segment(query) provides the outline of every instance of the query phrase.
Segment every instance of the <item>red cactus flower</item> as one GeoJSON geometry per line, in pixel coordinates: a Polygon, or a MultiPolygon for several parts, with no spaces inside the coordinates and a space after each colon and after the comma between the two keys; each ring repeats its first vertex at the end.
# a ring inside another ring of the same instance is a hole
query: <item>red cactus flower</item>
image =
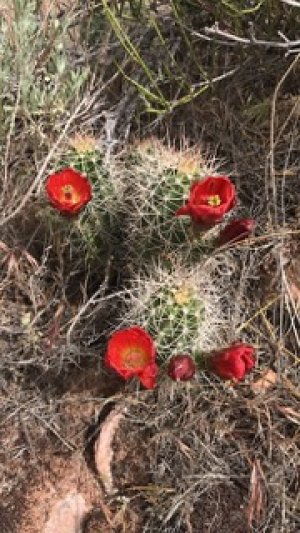
{"type": "Polygon", "coordinates": [[[155,387],[158,373],[158,368],[155,362],[156,350],[154,343],[150,335],[140,327],[134,326],[114,333],[108,343],[107,351],[105,357],[105,361],[106,365],[112,368],[126,380],[136,375],[147,389],[151,389],[155,387]]]}
{"type": "Polygon", "coordinates": [[[223,379],[230,379],[238,381],[243,380],[246,374],[251,371],[255,364],[254,349],[252,346],[245,344],[237,344],[212,354],[207,363],[209,370],[223,379]]]}
{"type": "Polygon", "coordinates": [[[227,176],[210,176],[203,180],[193,183],[190,189],[190,195],[185,205],[178,210],[175,214],[176,216],[189,215],[195,223],[201,226],[209,228],[222,220],[225,214],[232,209],[236,202],[236,193],[234,185],[227,176]]]}
{"type": "Polygon", "coordinates": [[[243,240],[250,236],[253,231],[255,227],[255,220],[251,219],[237,219],[232,221],[221,231],[216,243],[220,246],[233,242],[238,242],[243,240]]]}
{"type": "Polygon", "coordinates": [[[66,168],[59,172],[52,174],[47,179],[46,186],[46,190],[50,204],[62,213],[73,215],[78,213],[92,198],[92,189],[90,184],[86,177],[71,168],[66,168]]]}
{"type": "Polygon", "coordinates": [[[187,381],[193,378],[196,371],[196,366],[194,360],[188,355],[183,354],[179,354],[172,357],[169,362],[168,367],[168,373],[169,377],[175,381],[187,381]]]}

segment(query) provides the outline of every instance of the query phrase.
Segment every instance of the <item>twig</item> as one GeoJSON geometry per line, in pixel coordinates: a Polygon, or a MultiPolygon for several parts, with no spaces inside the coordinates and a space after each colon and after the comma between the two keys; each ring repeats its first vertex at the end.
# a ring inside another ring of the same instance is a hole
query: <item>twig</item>
{"type": "Polygon", "coordinates": [[[212,84],[217,82],[234,75],[234,74],[240,70],[240,67],[237,67],[233,69],[220,75],[214,78],[209,81],[208,80],[206,81],[195,84],[192,85],[193,89],[195,89],[202,86],[212,85],[212,84]]]}
{"type": "Polygon", "coordinates": [[[281,0],[281,2],[294,7],[299,7],[300,9],[300,2],[295,0],[281,0]]]}
{"type": "Polygon", "coordinates": [[[111,266],[111,259],[107,266],[104,280],[100,287],[86,302],[79,310],[75,317],[73,318],[69,327],[66,334],[66,341],[67,345],[71,346],[71,340],[72,334],[76,325],[80,319],[86,312],[88,308],[92,305],[98,304],[101,302],[105,302],[115,298],[124,292],[120,291],[116,293],[110,294],[105,295],[105,290],[106,292],[108,286],[111,266]]]}
{"type": "Polygon", "coordinates": [[[8,176],[8,170],[10,153],[11,143],[12,136],[15,125],[16,117],[18,111],[21,95],[21,83],[19,83],[18,92],[17,91],[17,96],[14,108],[11,118],[10,126],[7,138],[5,154],[4,167],[4,176],[2,196],[4,200],[4,198],[7,186],[8,176]]]}
{"type": "Polygon", "coordinates": [[[290,41],[287,37],[282,34],[282,32],[278,32],[280,37],[283,39],[283,42],[277,41],[269,41],[258,39],[252,34],[251,34],[250,38],[241,37],[222,30],[219,27],[216,23],[213,27],[205,27],[204,31],[206,35],[193,31],[192,30],[192,34],[206,40],[210,38],[206,36],[220,37],[223,38],[221,41],[217,39],[220,44],[228,44],[232,46],[236,45],[265,47],[282,49],[287,51],[290,53],[295,53],[295,50],[290,49],[300,46],[300,39],[294,41],[290,41]]]}
{"type": "Polygon", "coordinates": [[[259,309],[246,321],[242,324],[240,326],[237,330],[238,335],[242,330],[243,330],[258,316],[268,309],[274,304],[281,298],[281,294],[273,298],[265,305],[259,309]]]}

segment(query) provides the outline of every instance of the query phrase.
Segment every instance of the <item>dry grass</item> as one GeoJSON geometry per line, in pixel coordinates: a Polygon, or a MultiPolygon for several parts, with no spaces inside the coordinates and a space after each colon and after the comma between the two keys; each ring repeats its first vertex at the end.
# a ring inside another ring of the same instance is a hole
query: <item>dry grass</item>
{"type": "Polygon", "coordinates": [[[296,509],[298,484],[297,464],[299,459],[297,444],[297,402],[281,380],[277,390],[255,397],[251,394],[247,383],[238,389],[225,387],[203,375],[191,386],[175,386],[165,382],[161,383],[157,393],[128,397],[125,401],[128,410],[127,419],[122,425],[122,433],[115,441],[115,474],[120,492],[128,497],[128,506],[134,509],[137,504],[136,500],[142,499],[147,510],[144,516],[143,531],[251,531],[297,531],[296,509]]]}

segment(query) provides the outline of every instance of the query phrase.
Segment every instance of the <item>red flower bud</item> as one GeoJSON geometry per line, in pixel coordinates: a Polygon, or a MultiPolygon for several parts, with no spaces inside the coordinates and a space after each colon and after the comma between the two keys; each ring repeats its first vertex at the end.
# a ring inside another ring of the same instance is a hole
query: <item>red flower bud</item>
{"type": "Polygon", "coordinates": [[[236,193],[234,185],[227,176],[210,176],[203,180],[193,183],[190,189],[190,195],[185,205],[178,210],[175,214],[177,216],[188,215],[192,218],[193,222],[204,228],[209,228],[222,220],[225,214],[233,208],[236,202],[236,193]]]}
{"type": "Polygon", "coordinates": [[[188,355],[183,354],[179,354],[172,357],[169,362],[168,369],[168,373],[169,377],[175,381],[187,381],[193,378],[196,371],[196,366],[194,360],[188,355]]]}
{"type": "Polygon", "coordinates": [[[237,344],[212,354],[209,359],[207,364],[210,371],[222,378],[228,380],[230,379],[239,381],[244,379],[246,374],[251,371],[255,364],[254,349],[252,346],[245,344],[237,344]]]}
{"type": "Polygon", "coordinates": [[[233,242],[238,242],[243,240],[250,236],[254,229],[255,225],[255,221],[252,219],[237,219],[232,221],[221,231],[217,241],[217,244],[220,246],[233,242]]]}
{"type": "Polygon", "coordinates": [[[92,199],[92,187],[86,177],[71,168],[66,168],[59,172],[48,176],[46,184],[46,191],[51,205],[64,214],[75,215],[92,199]]]}

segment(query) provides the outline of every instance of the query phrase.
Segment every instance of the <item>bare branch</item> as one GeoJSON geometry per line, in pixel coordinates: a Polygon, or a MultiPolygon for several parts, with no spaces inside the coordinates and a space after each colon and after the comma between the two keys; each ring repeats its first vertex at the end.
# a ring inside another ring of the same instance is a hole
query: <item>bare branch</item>
{"type": "Polygon", "coordinates": [[[277,32],[282,41],[269,41],[265,40],[257,39],[252,32],[250,38],[241,37],[222,30],[219,27],[217,23],[212,27],[207,27],[204,29],[205,35],[194,31],[192,31],[192,34],[200,38],[205,40],[216,37],[215,41],[226,45],[232,46],[236,45],[249,46],[253,46],[282,49],[290,53],[296,53],[297,49],[300,45],[300,39],[294,41],[290,41],[282,32],[277,32]]]}
{"type": "Polygon", "coordinates": [[[291,6],[298,7],[300,7],[300,2],[295,0],[281,0],[281,2],[291,6]]]}

